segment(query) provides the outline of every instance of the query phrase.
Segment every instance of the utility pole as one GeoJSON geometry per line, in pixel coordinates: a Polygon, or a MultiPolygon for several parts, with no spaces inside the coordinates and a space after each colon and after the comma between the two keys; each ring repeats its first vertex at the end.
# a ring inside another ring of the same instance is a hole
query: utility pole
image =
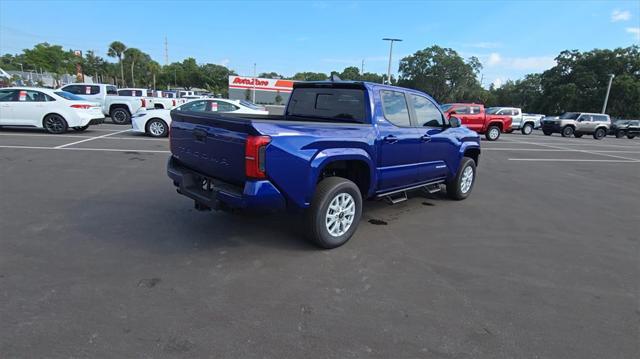
{"type": "Polygon", "coordinates": [[[615,76],[614,74],[610,74],[610,76],[605,98],[604,103],[602,110],[602,114],[605,114],[608,102],[608,100],[613,79],[615,76]]]}
{"type": "Polygon", "coordinates": [[[168,43],[167,38],[165,35],[164,44],[164,54],[165,66],[169,65],[168,64],[168,43]]]}
{"type": "Polygon", "coordinates": [[[256,63],[254,63],[253,66],[253,103],[256,103],[256,81],[257,83],[256,74],[256,63]]]}
{"type": "Polygon", "coordinates": [[[398,42],[402,41],[402,39],[390,38],[384,38],[381,40],[385,41],[389,41],[390,43],[390,47],[389,58],[387,76],[387,83],[391,85],[391,65],[392,59],[393,43],[397,41],[398,42]]]}
{"type": "Polygon", "coordinates": [[[366,60],[362,59],[361,68],[361,75],[364,74],[364,61],[366,60]]]}

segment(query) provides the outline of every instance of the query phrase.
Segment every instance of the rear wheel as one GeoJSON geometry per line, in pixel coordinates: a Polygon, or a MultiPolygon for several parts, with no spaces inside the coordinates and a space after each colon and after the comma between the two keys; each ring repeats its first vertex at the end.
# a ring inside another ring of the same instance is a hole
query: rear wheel
{"type": "Polygon", "coordinates": [[[457,200],[462,200],[468,197],[474,185],[476,176],[476,165],[474,160],[468,157],[463,157],[456,175],[456,177],[449,181],[446,185],[447,193],[450,198],[457,200]]]}
{"type": "Polygon", "coordinates": [[[73,127],[72,126],[73,130],[80,132],[87,130],[89,127],[89,125],[85,125],[87,126],[79,126],[73,127]]]}
{"type": "Polygon", "coordinates": [[[65,133],[68,129],[68,125],[65,119],[61,116],[57,114],[50,114],[45,117],[43,121],[43,126],[46,131],[52,134],[60,134],[65,133]]]}
{"type": "Polygon", "coordinates": [[[168,133],[168,127],[164,120],[158,119],[152,119],[147,122],[146,128],[146,132],[149,136],[154,137],[166,137],[168,133]]]}
{"type": "Polygon", "coordinates": [[[615,132],[615,137],[617,138],[621,138],[625,136],[625,131],[623,130],[619,130],[615,132]]]}
{"type": "Polygon", "coordinates": [[[597,128],[593,134],[593,138],[597,140],[600,140],[606,136],[606,130],[603,128],[597,128]]]}
{"type": "Polygon", "coordinates": [[[498,126],[492,125],[491,127],[490,125],[485,134],[486,139],[490,141],[494,141],[498,139],[500,137],[500,133],[501,133],[500,129],[498,126]]]}
{"type": "Polygon", "coordinates": [[[564,137],[569,137],[573,135],[574,133],[575,132],[573,127],[569,126],[565,126],[562,130],[561,134],[563,138],[564,137]]]}
{"type": "Polygon", "coordinates": [[[529,123],[527,123],[522,127],[521,132],[524,135],[529,135],[532,133],[533,129],[533,124],[529,123]]]}
{"type": "Polygon", "coordinates": [[[628,140],[629,139],[632,139],[636,137],[636,135],[629,135],[631,134],[627,135],[628,140]]]}
{"type": "Polygon", "coordinates": [[[327,249],[339,247],[348,241],[355,232],[360,220],[362,209],[362,198],[359,189],[356,184],[349,180],[341,177],[329,177],[322,180],[317,187],[310,208],[307,209],[306,218],[309,236],[312,241],[320,247],[327,249]]]}
{"type": "Polygon", "coordinates": [[[131,118],[131,116],[128,110],[124,108],[115,108],[110,111],[110,116],[113,122],[120,125],[129,123],[131,118]]]}

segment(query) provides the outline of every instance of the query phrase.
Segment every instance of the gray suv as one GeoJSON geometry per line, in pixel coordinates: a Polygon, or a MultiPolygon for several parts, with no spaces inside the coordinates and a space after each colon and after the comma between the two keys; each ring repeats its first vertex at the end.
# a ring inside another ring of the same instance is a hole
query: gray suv
{"type": "Polygon", "coordinates": [[[611,126],[611,121],[609,115],[594,113],[568,112],[557,117],[545,118],[542,122],[542,130],[545,135],[549,136],[553,133],[559,133],[564,137],[569,137],[573,135],[578,138],[582,137],[585,134],[593,135],[593,138],[599,140],[605,137],[611,126]]]}

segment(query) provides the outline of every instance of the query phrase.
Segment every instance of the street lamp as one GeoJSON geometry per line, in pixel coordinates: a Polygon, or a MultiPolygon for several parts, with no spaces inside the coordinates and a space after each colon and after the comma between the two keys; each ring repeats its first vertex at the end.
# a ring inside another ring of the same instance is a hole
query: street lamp
{"type": "Polygon", "coordinates": [[[602,114],[605,114],[609,96],[611,87],[612,85],[612,81],[615,76],[614,74],[610,74],[610,76],[608,86],[606,93],[605,99],[602,111],[602,114]]]}
{"type": "Polygon", "coordinates": [[[393,47],[393,43],[397,41],[398,42],[402,41],[402,39],[390,38],[384,38],[381,40],[385,41],[389,41],[390,43],[390,49],[388,66],[387,77],[387,83],[391,85],[391,76],[390,78],[391,71],[392,53],[393,47]]]}

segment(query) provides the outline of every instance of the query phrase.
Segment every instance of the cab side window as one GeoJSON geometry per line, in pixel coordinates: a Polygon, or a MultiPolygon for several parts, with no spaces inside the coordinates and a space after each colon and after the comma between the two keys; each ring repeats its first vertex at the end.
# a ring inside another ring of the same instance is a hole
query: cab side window
{"type": "Polygon", "coordinates": [[[411,123],[405,95],[401,92],[384,90],[380,92],[382,100],[382,104],[384,116],[388,121],[397,126],[402,127],[410,127],[411,123]]]}
{"type": "Polygon", "coordinates": [[[77,85],[70,85],[62,88],[62,90],[73,94],[80,95],[84,94],[83,92],[84,88],[83,86],[77,85]]]}
{"type": "Polygon", "coordinates": [[[109,95],[118,95],[117,88],[114,86],[106,86],[106,94],[109,95]]]}
{"type": "Polygon", "coordinates": [[[17,98],[19,90],[0,90],[0,102],[10,102],[14,101],[14,98],[17,98]]]}
{"type": "Polygon", "coordinates": [[[470,107],[466,106],[458,106],[454,108],[454,110],[456,113],[457,114],[471,114],[470,107]]]}
{"type": "Polygon", "coordinates": [[[435,104],[425,97],[411,94],[409,96],[412,102],[415,111],[417,123],[417,127],[442,127],[444,124],[444,119],[441,113],[435,104]]]}
{"type": "Polygon", "coordinates": [[[471,106],[470,109],[470,113],[473,114],[479,114],[481,112],[480,107],[481,106],[471,106]]]}

